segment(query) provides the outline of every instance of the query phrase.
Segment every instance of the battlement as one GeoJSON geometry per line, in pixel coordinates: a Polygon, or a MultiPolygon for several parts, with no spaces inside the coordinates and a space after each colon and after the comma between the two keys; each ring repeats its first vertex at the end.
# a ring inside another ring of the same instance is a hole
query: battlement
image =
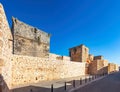
{"type": "Polygon", "coordinates": [[[98,55],[100,56],[94,56],[94,60],[103,60],[104,59],[102,55],[98,55]]]}
{"type": "Polygon", "coordinates": [[[69,49],[69,56],[70,56],[72,61],[82,62],[86,62],[89,54],[89,50],[85,45],[81,44],[82,45],[76,46],[74,47],[69,49]]]}
{"type": "Polygon", "coordinates": [[[110,63],[108,67],[108,61],[104,60],[101,56],[94,57],[94,56],[89,54],[89,48],[82,44],[82,45],[71,48],[69,50],[70,57],[53,54],[49,52],[50,44],[50,34],[47,33],[41,30],[31,26],[13,17],[12,20],[12,30],[10,30],[8,23],[2,4],[0,4],[0,78],[2,75],[3,80],[0,80],[0,91],[5,92],[9,92],[9,89],[11,89],[22,84],[24,85],[25,84],[36,83],[44,80],[45,81],[58,79],[78,76],[85,75],[87,69],[88,70],[90,75],[91,74],[99,74],[108,73],[109,68],[109,72],[116,71],[114,70],[118,71],[118,66],[111,64],[110,63]],[[4,84],[3,82],[4,79],[4,84]]]}
{"type": "Polygon", "coordinates": [[[73,77],[83,75],[85,74],[85,63],[81,63],[73,62],[70,61],[70,57],[57,55],[53,54],[50,54],[49,50],[50,46],[50,34],[47,33],[41,30],[31,26],[13,17],[12,20],[12,26],[11,31],[8,23],[4,10],[2,5],[0,5],[0,73],[4,79],[0,81],[0,84],[3,84],[4,87],[0,87],[0,90],[3,88],[2,91],[5,92],[9,92],[9,88],[10,89],[18,85],[24,84],[35,83],[44,80],[51,80],[63,78],[73,77]],[[61,70],[62,67],[62,72],[61,70]],[[4,80],[4,84],[3,81],[3,80],[4,80]],[[72,76],[71,74],[72,72],[72,76]],[[6,87],[5,85],[6,83],[6,87]]]}

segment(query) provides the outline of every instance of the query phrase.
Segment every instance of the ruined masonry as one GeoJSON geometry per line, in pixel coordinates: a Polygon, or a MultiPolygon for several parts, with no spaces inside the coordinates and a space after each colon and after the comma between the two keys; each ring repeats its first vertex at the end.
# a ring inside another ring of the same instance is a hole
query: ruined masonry
{"type": "Polygon", "coordinates": [[[12,18],[12,28],[13,40],[14,38],[13,43],[13,53],[19,55],[26,55],[31,56],[48,58],[49,56],[49,50],[50,38],[50,34],[44,32],[34,27],[32,27],[14,18],[12,18]]]}
{"type": "Polygon", "coordinates": [[[12,27],[10,30],[6,16],[2,5],[0,3],[0,92],[8,92],[12,89],[20,85],[35,83],[37,83],[41,81],[45,81],[59,79],[73,77],[79,76],[87,74],[99,74],[110,73],[116,71],[118,71],[118,66],[115,64],[108,63],[107,59],[106,61],[102,56],[94,56],[90,54],[89,53],[89,49],[84,45],[77,46],[69,49],[69,56],[62,56],[54,54],[49,52],[50,44],[50,34],[24,23],[13,17],[12,20],[12,27]]]}

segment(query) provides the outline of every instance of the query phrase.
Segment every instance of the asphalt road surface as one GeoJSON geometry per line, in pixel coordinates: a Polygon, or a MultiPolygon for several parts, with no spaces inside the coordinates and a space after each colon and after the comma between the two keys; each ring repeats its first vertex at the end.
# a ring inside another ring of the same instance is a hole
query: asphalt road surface
{"type": "Polygon", "coordinates": [[[120,72],[116,72],[118,73],[114,73],[107,76],[100,80],[96,81],[81,88],[77,90],[73,91],[74,92],[120,92],[120,72]]]}

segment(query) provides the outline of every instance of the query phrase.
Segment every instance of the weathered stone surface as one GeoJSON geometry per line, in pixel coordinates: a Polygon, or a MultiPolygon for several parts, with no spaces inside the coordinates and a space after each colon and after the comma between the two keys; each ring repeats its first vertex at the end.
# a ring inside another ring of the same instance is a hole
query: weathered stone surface
{"type": "Polygon", "coordinates": [[[0,59],[0,67],[3,66],[4,66],[4,61],[1,57],[0,59]]]}
{"type": "Polygon", "coordinates": [[[22,22],[15,18],[13,18],[13,25],[12,30],[14,37],[14,54],[21,55],[25,55],[39,57],[45,58],[46,56],[48,59],[49,53],[49,48],[50,40],[50,36],[49,34],[42,31],[34,27],[28,25],[22,22]]]}
{"type": "Polygon", "coordinates": [[[12,86],[21,85],[19,84],[24,84],[33,83],[41,81],[50,80],[65,78],[78,76],[86,74],[85,73],[85,63],[74,62],[68,61],[67,62],[64,60],[48,61],[50,60],[46,58],[42,58],[26,56],[14,55],[12,61],[12,86]],[[33,66],[35,67],[32,67],[33,66]]]}
{"type": "Polygon", "coordinates": [[[56,54],[50,53],[49,54],[49,59],[52,61],[61,60],[70,61],[70,57],[66,56],[61,56],[56,54]]]}
{"type": "Polygon", "coordinates": [[[53,57],[56,57],[55,61],[53,61],[49,55],[49,45],[50,35],[42,31],[28,25],[16,19],[13,19],[13,23],[12,31],[14,39],[12,39],[11,31],[10,31],[5,14],[3,8],[4,7],[0,8],[0,17],[2,14],[1,22],[2,20],[2,24],[0,24],[0,31],[2,35],[0,36],[3,41],[1,41],[1,46],[2,52],[0,56],[1,57],[3,58],[3,60],[1,59],[0,62],[1,60],[0,64],[2,65],[4,64],[4,67],[1,68],[2,71],[1,72],[9,88],[10,88],[17,85],[33,83],[45,80],[51,80],[56,79],[65,78],[83,75],[85,74],[85,63],[81,63],[73,62],[70,61],[70,57],[64,56],[61,57],[63,58],[59,58],[55,56],[53,54],[53,57]],[[14,47],[12,47],[12,40],[14,43],[14,47]],[[13,50],[15,54],[11,54],[13,50]],[[45,57],[43,58],[38,58],[40,57],[45,57]],[[28,55],[29,56],[24,56],[24,55],[28,55]],[[36,56],[37,57],[32,57],[32,56],[36,56]],[[14,55],[17,54],[19,55],[14,55]]]}
{"type": "Polygon", "coordinates": [[[2,73],[2,67],[0,67],[0,76],[2,73]]]}
{"type": "Polygon", "coordinates": [[[2,55],[2,48],[0,46],[0,55],[2,55]]]}
{"type": "Polygon", "coordinates": [[[103,60],[103,56],[94,56],[94,60],[103,60]]]}
{"type": "Polygon", "coordinates": [[[2,24],[2,17],[0,17],[0,24],[2,24]]]}
{"type": "Polygon", "coordinates": [[[0,40],[0,48],[4,47],[3,46],[3,42],[4,41],[0,40]]]}
{"type": "Polygon", "coordinates": [[[0,39],[3,35],[1,31],[0,30],[0,39]]]}
{"type": "Polygon", "coordinates": [[[0,72],[2,75],[7,86],[5,88],[5,84],[3,84],[4,91],[2,92],[8,92],[5,90],[7,90],[18,85],[25,84],[35,83],[41,81],[51,80],[78,76],[88,74],[101,74],[113,71],[117,71],[119,66],[115,65],[108,64],[108,61],[104,60],[101,56],[96,56],[93,61],[93,57],[95,56],[89,55],[89,49],[83,45],[77,46],[73,48],[69,49],[70,53],[70,57],[66,56],[62,56],[50,53],[49,54],[50,35],[40,30],[30,26],[22,22],[17,19],[13,18],[13,22],[12,33],[9,27],[3,8],[1,4],[0,5],[0,59],[0,72]],[[73,61],[78,61],[76,62],[71,62],[73,61]],[[13,52],[15,53],[13,55],[12,51],[13,52]],[[89,61],[91,62],[86,62],[89,61]]]}
{"type": "Polygon", "coordinates": [[[94,60],[94,56],[91,54],[89,54],[89,60],[92,61],[94,60]]]}
{"type": "MultiPolygon", "coordinates": [[[[0,52],[1,50],[0,54],[0,58],[2,58],[0,64],[1,62],[0,66],[1,64],[1,69],[2,71],[1,72],[5,82],[6,83],[8,88],[12,87],[11,86],[11,64],[10,60],[12,53],[12,47],[10,47],[8,46],[9,40],[7,39],[12,39],[12,35],[10,30],[6,16],[2,5],[0,3],[0,30],[1,34],[0,39],[0,52]]],[[[3,85],[5,89],[5,87],[7,86],[3,85]]],[[[4,91],[2,92],[6,92],[8,91],[4,91]]]]}
{"type": "Polygon", "coordinates": [[[119,71],[119,65],[115,64],[115,71],[119,71]]]}
{"type": "Polygon", "coordinates": [[[83,45],[79,45],[81,46],[77,46],[69,49],[69,54],[71,58],[72,61],[83,62],[87,62],[89,51],[89,49],[83,45]]]}
{"type": "Polygon", "coordinates": [[[111,72],[119,71],[119,66],[113,63],[109,63],[108,66],[108,73],[113,73],[111,72]]]}
{"type": "Polygon", "coordinates": [[[89,66],[89,73],[92,74],[103,74],[108,72],[108,67],[107,69],[108,63],[108,61],[106,60],[101,60],[97,59],[97,60],[92,61],[89,66]]]}

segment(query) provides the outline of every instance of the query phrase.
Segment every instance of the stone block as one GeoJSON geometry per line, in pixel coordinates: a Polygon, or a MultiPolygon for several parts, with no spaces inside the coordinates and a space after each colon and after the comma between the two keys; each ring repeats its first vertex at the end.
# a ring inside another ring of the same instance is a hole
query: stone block
{"type": "Polygon", "coordinates": [[[94,60],[90,63],[89,68],[89,73],[92,74],[101,74],[109,72],[108,71],[108,67],[107,69],[108,65],[108,61],[106,60],[102,60],[96,59],[98,60],[94,60]]]}
{"type": "Polygon", "coordinates": [[[1,31],[0,30],[0,39],[3,35],[1,31]]]}
{"type": "Polygon", "coordinates": [[[0,60],[0,66],[4,66],[4,61],[1,57],[0,60]]]}
{"type": "Polygon", "coordinates": [[[0,55],[2,55],[2,48],[0,46],[0,55]]]}
{"type": "Polygon", "coordinates": [[[3,21],[2,17],[1,16],[0,19],[0,25],[3,21]]]}
{"type": "Polygon", "coordinates": [[[3,46],[3,42],[4,41],[0,40],[0,48],[4,47],[3,46]]]}

